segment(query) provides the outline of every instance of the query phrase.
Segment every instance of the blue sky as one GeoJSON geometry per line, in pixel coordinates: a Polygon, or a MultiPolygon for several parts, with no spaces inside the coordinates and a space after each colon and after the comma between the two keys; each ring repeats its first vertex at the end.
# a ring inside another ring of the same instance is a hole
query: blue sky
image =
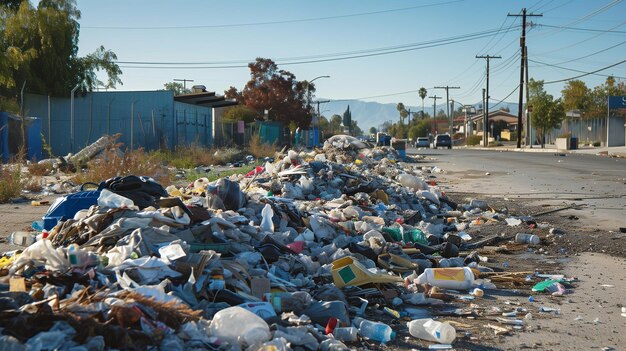
{"type": "MultiPolygon", "coordinates": [[[[175,79],[194,79],[193,84],[204,84],[208,90],[220,93],[232,86],[241,89],[250,77],[248,67],[222,68],[226,66],[242,66],[258,57],[272,58],[283,69],[293,72],[299,80],[309,80],[324,74],[332,77],[315,81],[319,98],[354,99],[419,106],[422,102],[415,91],[423,86],[433,95],[445,96],[445,91],[432,88],[436,86],[460,86],[459,90],[450,90],[450,98],[468,105],[481,101],[486,62],[475,55],[499,55],[503,58],[491,60],[490,96],[493,103],[505,98],[512,103],[518,100],[515,90],[519,81],[519,37],[521,33],[521,18],[507,17],[507,13],[520,13],[522,8],[544,16],[528,19],[536,24],[569,28],[537,26],[528,29],[527,42],[529,55],[531,77],[551,81],[575,76],[581,73],[543,65],[547,63],[585,72],[596,70],[626,59],[626,3],[616,0],[542,0],[520,1],[472,0],[378,1],[365,0],[267,1],[207,1],[109,0],[77,2],[81,11],[80,56],[92,52],[100,45],[114,51],[121,62],[143,62],[139,64],[119,63],[123,70],[121,90],[154,90],[175,79]],[[401,51],[399,47],[411,49],[383,55],[319,62],[323,59],[370,54],[376,49],[401,51]],[[414,50],[415,46],[426,42],[440,45],[414,50]],[[441,45],[442,39],[459,38],[457,43],[441,45]],[[165,63],[185,63],[174,69],[165,63]],[[477,33],[483,33],[481,38],[471,40],[477,33]],[[348,52],[352,55],[336,56],[348,52]]],[[[626,63],[598,73],[626,77],[626,63]]],[[[601,84],[606,77],[592,75],[581,78],[591,87],[601,84]]],[[[546,84],[547,91],[558,96],[565,83],[546,84]]],[[[426,107],[433,101],[427,98],[426,107]]]]}

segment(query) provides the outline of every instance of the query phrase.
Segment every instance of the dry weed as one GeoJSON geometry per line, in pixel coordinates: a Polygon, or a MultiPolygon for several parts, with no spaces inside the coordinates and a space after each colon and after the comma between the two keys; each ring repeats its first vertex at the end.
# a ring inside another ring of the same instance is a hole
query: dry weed
{"type": "Polygon", "coordinates": [[[48,163],[38,164],[40,163],[32,163],[26,166],[30,175],[35,176],[43,176],[48,175],[51,173],[52,169],[52,165],[48,163]]]}
{"type": "Polygon", "coordinates": [[[273,144],[262,143],[259,135],[253,135],[250,141],[250,144],[248,148],[249,153],[253,155],[256,158],[260,158],[269,157],[274,155],[276,151],[276,146],[273,144]]]}
{"type": "Polygon", "coordinates": [[[170,184],[169,172],[161,163],[159,159],[153,155],[145,152],[141,149],[130,151],[123,153],[116,149],[106,150],[101,157],[89,161],[85,170],[78,173],[73,177],[73,181],[79,184],[89,182],[98,183],[104,180],[117,176],[135,175],[140,176],[147,176],[151,177],[164,186],[170,184]]]}
{"type": "Polygon", "coordinates": [[[20,196],[22,188],[21,175],[20,165],[0,165],[0,203],[4,203],[9,202],[13,198],[20,196]]]}

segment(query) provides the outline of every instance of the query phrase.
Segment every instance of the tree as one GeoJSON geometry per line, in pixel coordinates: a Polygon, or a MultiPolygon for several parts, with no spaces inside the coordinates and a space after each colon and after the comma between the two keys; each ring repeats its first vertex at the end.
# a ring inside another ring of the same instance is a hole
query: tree
{"type": "Polygon", "coordinates": [[[169,82],[164,84],[165,91],[166,90],[172,91],[175,95],[177,95],[187,94],[191,93],[191,89],[185,88],[183,84],[179,82],[169,82]]]}
{"type": "Polygon", "coordinates": [[[364,135],[362,130],[358,125],[357,121],[356,120],[352,120],[354,121],[351,121],[351,125],[350,129],[351,131],[351,135],[356,136],[364,135]]]}
{"type": "Polygon", "coordinates": [[[294,74],[284,70],[279,70],[275,62],[270,59],[257,58],[255,62],[249,64],[251,78],[240,93],[234,86],[225,92],[226,98],[234,98],[239,102],[260,113],[267,109],[269,119],[288,125],[292,121],[302,128],[308,128],[312,117],[311,111],[307,107],[307,84],[297,81],[294,74]]]}
{"type": "Polygon", "coordinates": [[[350,109],[348,105],[346,111],[344,111],[342,120],[344,128],[348,128],[348,133],[350,133],[352,129],[352,119],[350,109]]]}
{"type": "Polygon", "coordinates": [[[418,92],[418,94],[422,101],[422,117],[424,117],[424,100],[427,96],[427,90],[423,87],[421,87],[418,92]]]}
{"type": "Polygon", "coordinates": [[[429,119],[422,119],[415,125],[411,127],[408,134],[409,138],[414,139],[418,137],[422,137],[427,136],[429,132],[431,129],[431,120],[429,119]]]}
{"type": "Polygon", "coordinates": [[[406,119],[409,113],[406,109],[405,105],[402,103],[398,103],[396,107],[399,113],[400,117],[400,124],[403,124],[404,119],[406,119]]]}
{"type": "Polygon", "coordinates": [[[118,56],[101,46],[94,52],[84,57],[78,57],[78,45],[80,12],[76,7],[76,0],[41,0],[35,9],[29,1],[22,1],[17,9],[14,1],[4,1],[0,6],[0,45],[0,94],[7,96],[17,96],[23,83],[27,82],[29,91],[65,97],[75,85],[79,84],[83,91],[91,91],[102,83],[97,78],[97,71],[104,71],[107,76],[107,87],[114,87],[122,82],[119,77],[122,73],[118,65],[114,63],[118,56]]]}
{"type": "Polygon", "coordinates": [[[581,116],[585,116],[590,108],[592,100],[591,91],[582,80],[573,80],[572,81],[568,81],[562,92],[564,109],[568,110],[572,110],[580,112],[581,116]]]}
{"type": "Polygon", "coordinates": [[[259,117],[258,112],[244,105],[237,105],[232,107],[231,107],[225,112],[223,116],[224,120],[233,121],[243,121],[246,123],[254,122],[257,117],[259,117]]]}
{"type": "Polygon", "coordinates": [[[330,127],[331,133],[335,133],[340,132],[342,123],[342,118],[340,115],[336,114],[334,114],[331,118],[330,123],[330,127]]]}
{"type": "Polygon", "coordinates": [[[560,99],[554,100],[553,96],[547,93],[543,87],[543,80],[537,81],[531,78],[528,83],[529,93],[529,99],[528,103],[532,108],[532,112],[531,116],[533,125],[540,131],[542,148],[545,144],[545,137],[546,131],[559,127],[565,117],[565,109],[561,100],[560,99]]]}
{"type": "Polygon", "coordinates": [[[605,117],[607,112],[607,104],[608,96],[615,96],[626,95],[626,85],[624,82],[616,83],[614,76],[609,76],[603,84],[594,88],[591,94],[591,100],[588,115],[588,117],[605,117]]]}
{"type": "Polygon", "coordinates": [[[370,126],[369,133],[372,134],[376,134],[377,132],[377,128],[372,126],[371,128],[370,126]]]}

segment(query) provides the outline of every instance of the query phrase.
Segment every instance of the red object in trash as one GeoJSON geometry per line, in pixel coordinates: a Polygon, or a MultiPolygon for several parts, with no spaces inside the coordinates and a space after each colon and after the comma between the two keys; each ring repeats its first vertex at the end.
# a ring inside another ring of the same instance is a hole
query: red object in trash
{"type": "Polygon", "coordinates": [[[329,334],[333,333],[336,326],[337,326],[338,320],[338,319],[334,317],[330,317],[332,318],[329,318],[325,331],[325,334],[329,334]]]}
{"type": "Polygon", "coordinates": [[[405,223],[404,222],[404,219],[401,217],[397,218],[396,218],[395,222],[401,224],[405,223]]]}
{"type": "Polygon", "coordinates": [[[285,245],[297,254],[301,253],[304,249],[305,243],[304,241],[298,241],[285,245]]]}
{"type": "Polygon", "coordinates": [[[257,174],[263,173],[262,172],[266,169],[262,166],[257,166],[256,168],[249,172],[244,176],[249,177],[251,177],[257,174]]]}

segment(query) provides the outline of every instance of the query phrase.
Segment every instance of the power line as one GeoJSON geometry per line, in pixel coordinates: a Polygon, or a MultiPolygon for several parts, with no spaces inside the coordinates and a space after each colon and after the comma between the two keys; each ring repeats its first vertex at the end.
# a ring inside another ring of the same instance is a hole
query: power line
{"type": "MultiPolygon", "coordinates": [[[[398,47],[404,47],[399,49],[374,49],[369,53],[340,57],[331,57],[336,54],[329,54],[327,58],[315,59],[291,62],[277,62],[277,64],[286,65],[290,65],[314,63],[336,61],[376,56],[424,49],[474,40],[486,37],[493,34],[493,31],[488,31],[484,32],[442,39],[438,41],[432,41],[424,43],[420,43],[404,45],[398,47]]],[[[207,69],[230,68],[241,68],[248,67],[248,65],[240,65],[236,64],[217,66],[181,66],[185,65],[210,64],[208,63],[201,63],[167,62],[159,63],[155,62],[121,61],[115,61],[123,68],[139,68],[162,69],[207,69]],[[140,64],[149,66],[133,66],[123,65],[124,63],[131,64],[140,64]],[[160,64],[169,65],[179,65],[174,67],[162,66],[155,66],[160,64]]]]}
{"type": "MultiPolygon", "coordinates": [[[[618,4],[622,0],[613,0],[612,2],[601,7],[589,13],[582,17],[564,25],[564,27],[566,27],[574,25],[584,21],[597,15],[605,11],[618,4]]],[[[544,36],[548,36],[559,32],[563,30],[564,29],[555,29],[543,35],[544,36]]]]}
{"type": "MultiPolygon", "coordinates": [[[[476,36],[494,33],[495,32],[497,34],[499,30],[490,29],[488,30],[455,36],[414,43],[403,44],[385,47],[364,49],[326,54],[281,58],[277,58],[276,60],[283,61],[287,61],[329,57],[349,55],[399,49],[439,43],[452,40],[469,38],[476,36]]],[[[247,64],[251,60],[226,60],[228,61],[198,62],[167,62],[163,61],[159,62],[149,61],[116,61],[116,63],[123,64],[161,65],[211,65],[228,64],[243,63],[247,64]]],[[[506,29],[512,31],[515,29],[506,29]]]]}
{"type": "Polygon", "coordinates": [[[623,60],[616,63],[610,65],[591,72],[584,73],[584,74],[564,79],[557,80],[553,81],[544,82],[544,84],[550,84],[567,81],[580,78],[585,76],[594,74],[601,71],[605,70],[609,68],[617,66],[626,62],[626,60],[623,60]]]}
{"type": "MultiPolygon", "coordinates": [[[[559,66],[555,64],[550,64],[534,60],[529,59],[529,61],[542,65],[553,67],[565,70],[581,73],[587,73],[587,72],[575,69],[559,66]]],[[[611,75],[600,74],[594,73],[593,75],[601,76],[603,77],[607,77],[611,76],[616,78],[625,79],[626,79],[626,77],[622,77],[611,75]]]]}
{"type": "Polygon", "coordinates": [[[207,25],[173,26],[153,26],[149,27],[111,26],[81,26],[81,28],[115,30],[161,30],[184,29],[218,28],[246,27],[251,26],[258,26],[295,23],[304,22],[308,22],[338,19],[353,17],[374,15],[378,14],[405,11],[422,8],[446,5],[465,1],[463,0],[452,0],[443,2],[400,8],[367,12],[330,16],[310,18],[275,21],[243,23],[229,24],[207,25]]]}
{"type": "Polygon", "coordinates": [[[609,50],[622,45],[626,43],[626,41],[622,41],[622,42],[609,47],[604,49],[602,49],[593,53],[582,56],[575,59],[573,59],[556,63],[557,65],[565,63],[567,63],[580,60],[586,58],[590,57],[595,55],[609,50]]]}
{"type": "Polygon", "coordinates": [[[518,84],[513,91],[512,91],[505,97],[497,103],[491,107],[495,108],[503,102],[508,98],[516,91],[519,89],[520,85],[518,84]]]}
{"type": "MultiPolygon", "coordinates": [[[[626,34],[626,31],[619,31],[608,29],[600,29],[582,28],[563,26],[559,26],[543,24],[539,24],[536,26],[552,28],[556,28],[568,30],[582,31],[589,32],[613,33],[620,34],[626,34]]],[[[624,24],[623,22],[620,26],[624,24]]]]}
{"type": "Polygon", "coordinates": [[[575,0],[570,0],[564,3],[551,8],[547,10],[543,11],[545,13],[550,12],[557,9],[565,6],[568,5],[574,1],[575,0]]]}
{"type": "MultiPolygon", "coordinates": [[[[387,94],[372,96],[353,98],[330,100],[333,102],[340,101],[359,100],[375,98],[392,96],[403,95],[411,93],[415,93],[419,92],[419,89],[415,90],[413,90],[395,93],[391,93],[387,94]]],[[[429,88],[427,89],[431,89],[433,88],[429,88]]]]}
{"type": "MultiPolygon", "coordinates": [[[[604,33],[599,33],[584,40],[581,40],[571,44],[564,47],[559,48],[544,52],[542,54],[550,53],[554,52],[559,51],[573,47],[596,38],[604,34],[606,34],[606,32],[602,32],[604,33]]],[[[624,22],[620,24],[611,28],[612,29],[622,26],[626,23],[626,22],[624,22]]]]}

